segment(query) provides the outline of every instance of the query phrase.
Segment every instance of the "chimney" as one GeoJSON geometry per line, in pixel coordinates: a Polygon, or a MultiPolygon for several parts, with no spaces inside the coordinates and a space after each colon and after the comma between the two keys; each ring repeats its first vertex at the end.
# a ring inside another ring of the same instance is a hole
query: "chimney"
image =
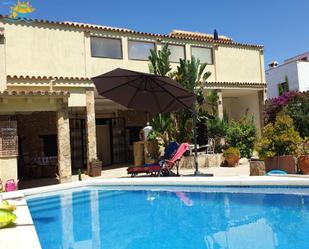
{"type": "Polygon", "coordinates": [[[219,38],[217,30],[215,28],[213,38],[215,40],[219,40],[219,38]]]}
{"type": "Polygon", "coordinates": [[[270,69],[272,68],[276,68],[278,66],[278,62],[277,61],[273,61],[269,64],[268,65],[270,69]]]}

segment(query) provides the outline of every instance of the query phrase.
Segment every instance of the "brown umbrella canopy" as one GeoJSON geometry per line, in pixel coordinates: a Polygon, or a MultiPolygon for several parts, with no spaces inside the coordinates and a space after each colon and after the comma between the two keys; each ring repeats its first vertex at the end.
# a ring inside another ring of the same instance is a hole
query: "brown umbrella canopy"
{"type": "Polygon", "coordinates": [[[191,108],[191,106],[195,100],[195,95],[182,87],[182,86],[172,79],[168,77],[132,71],[119,68],[93,78],[92,79],[96,87],[99,94],[120,104],[128,108],[145,111],[147,112],[158,113],[172,112],[184,108],[191,108]]]}

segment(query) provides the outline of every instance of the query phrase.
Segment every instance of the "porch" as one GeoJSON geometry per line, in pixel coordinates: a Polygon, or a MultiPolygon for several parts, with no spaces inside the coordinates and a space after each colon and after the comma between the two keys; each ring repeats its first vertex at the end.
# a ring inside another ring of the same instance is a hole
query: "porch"
{"type": "Polygon", "coordinates": [[[86,92],[87,106],[80,108],[74,107],[70,108],[68,103],[69,93],[57,91],[33,91],[29,92],[19,91],[6,91],[0,93],[0,151],[0,178],[4,182],[10,179],[25,181],[46,178],[53,178],[53,182],[60,182],[62,183],[71,181],[72,171],[81,168],[85,168],[88,161],[96,157],[95,129],[94,118],[94,110],[93,91],[86,92]],[[83,115],[83,119],[78,119],[72,114],[77,111],[83,115]]]}
{"type": "Polygon", "coordinates": [[[206,82],[205,87],[205,91],[210,90],[216,90],[218,95],[218,115],[221,120],[225,114],[228,119],[238,120],[245,115],[249,115],[253,116],[256,126],[258,135],[260,134],[263,123],[262,116],[262,111],[263,105],[266,99],[266,83],[236,82],[206,82]]]}

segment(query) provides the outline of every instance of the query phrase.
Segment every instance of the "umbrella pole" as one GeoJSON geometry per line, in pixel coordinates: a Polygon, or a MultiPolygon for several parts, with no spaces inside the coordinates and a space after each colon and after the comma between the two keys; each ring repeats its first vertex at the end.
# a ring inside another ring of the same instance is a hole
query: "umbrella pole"
{"type": "Polygon", "coordinates": [[[196,103],[194,103],[193,108],[193,113],[192,111],[193,119],[193,129],[194,145],[194,158],[195,170],[194,175],[200,175],[200,173],[198,167],[198,161],[197,156],[198,158],[197,149],[197,132],[196,128],[197,122],[196,103]]]}

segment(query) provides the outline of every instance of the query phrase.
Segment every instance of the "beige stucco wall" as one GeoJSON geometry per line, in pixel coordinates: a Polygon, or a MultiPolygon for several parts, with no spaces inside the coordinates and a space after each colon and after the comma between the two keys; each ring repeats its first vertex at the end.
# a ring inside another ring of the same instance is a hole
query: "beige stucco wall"
{"type": "Polygon", "coordinates": [[[241,48],[224,45],[218,47],[215,51],[216,69],[216,81],[223,82],[265,82],[264,78],[264,71],[261,60],[263,60],[263,56],[259,50],[250,48],[241,48]]]}
{"type": "Polygon", "coordinates": [[[50,25],[40,24],[40,27],[34,24],[12,24],[6,23],[4,26],[5,30],[6,44],[6,54],[7,74],[12,75],[50,76],[64,76],[85,77],[84,37],[84,33],[80,30],[69,29],[63,26],[53,27],[50,25]]]}
{"type": "Polygon", "coordinates": [[[57,108],[56,103],[57,100],[52,98],[44,97],[39,98],[33,97],[34,98],[28,97],[18,97],[14,98],[10,98],[6,99],[4,98],[0,103],[0,113],[1,115],[6,114],[14,114],[17,112],[24,112],[43,111],[56,111],[57,108]]]}
{"type": "Polygon", "coordinates": [[[17,157],[4,157],[0,158],[0,178],[2,181],[3,185],[4,185],[6,181],[12,179],[17,180],[17,157]]]}
{"type": "Polygon", "coordinates": [[[256,125],[259,134],[261,128],[260,111],[258,92],[255,93],[249,94],[244,96],[238,97],[223,98],[223,104],[224,110],[227,114],[230,119],[238,120],[244,116],[245,114],[251,115],[254,117],[254,121],[256,125]]]}
{"type": "MultiPolygon", "coordinates": [[[[200,46],[213,48],[214,65],[208,65],[207,68],[212,74],[208,81],[226,81],[249,82],[264,82],[263,56],[261,51],[257,48],[220,44],[216,46],[212,43],[166,38],[159,41],[154,37],[142,35],[91,29],[87,32],[83,29],[75,27],[37,23],[23,24],[15,24],[5,23],[4,26],[7,43],[6,47],[7,61],[7,74],[12,75],[62,76],[87,77],[92,77],[119,67],[146,72],[149,72],[148,65],[148,61],[128,60],[128,40],[138,40],[142,41],[155,42],[157,49],[161,48],[164,43],[172,43],[185,46],[186,56],[187,59],[191,58],[191,46],[200,46]],[[91,57],[90,46],[90,36],[98,36],[114,38],[120,38],[122,42],[123,59],[115,59],[97,58],[91,57]]],[[[177,68],[178,63],[172,63],[173,70],[177,68]]]]}
{"type": "MultiPolygon", "coordinates": [[[[2,91],[6,89],[6,64],[5,47],[5,41],[4,37],[0,35],[0,91],[2,91]]],[[[1,30],[1,26],[0,24],[0,28],[1,30]]]]}

